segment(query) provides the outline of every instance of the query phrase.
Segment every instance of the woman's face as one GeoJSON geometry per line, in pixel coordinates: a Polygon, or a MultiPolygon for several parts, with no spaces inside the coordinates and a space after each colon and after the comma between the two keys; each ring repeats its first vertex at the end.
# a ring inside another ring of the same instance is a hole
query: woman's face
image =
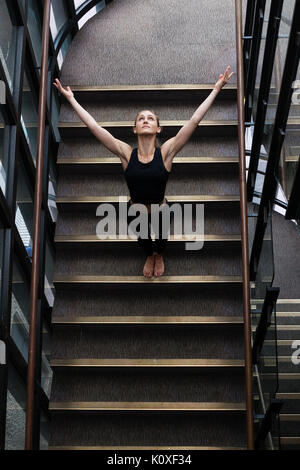
{"type": "Polygon", "coordinates": [[[140,135],[155,135],[158,133],[160,133],[161,129],[158,125],[156,117],[152,112],[148,110],[144,110],[139,113],[136,120],[136,124],[134,128],[134,133],[140,135]]]}

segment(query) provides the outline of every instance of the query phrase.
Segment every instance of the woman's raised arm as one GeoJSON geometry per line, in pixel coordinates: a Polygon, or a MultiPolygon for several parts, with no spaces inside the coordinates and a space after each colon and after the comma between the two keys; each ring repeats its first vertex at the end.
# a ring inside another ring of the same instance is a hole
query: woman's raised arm
{"type": "Polygon", "coordinates": [[[60,80],[56,78],[53,84],[65,97],[69,102],[79,117],[100,142],[113,153],[121,158],[122,161],[126,160],[127,163],[132,149],[129,145],[116,138],[109,132],[98,124],[94,118],[78,103],[74,96],[74,95],[69,86],[68,85],[66,89],[61,86],[60,80]]]}
{"type": "Polygon", "coordinates": [[[178,152],[182,149],[189,139],[208,110],[211,106],[219,92],[232,76],[234,72],[229,75],[230,67],[229,65],[226,69],[224,74],[220,74],[218,80],[214,86],[214,88],[207,98],[201,104],[194,113],[190,120],[180,129],[176,136],[170,139],[163,144],[161,148],[162,153],[164,160],[169,168],[173,159],[178,152]]]}

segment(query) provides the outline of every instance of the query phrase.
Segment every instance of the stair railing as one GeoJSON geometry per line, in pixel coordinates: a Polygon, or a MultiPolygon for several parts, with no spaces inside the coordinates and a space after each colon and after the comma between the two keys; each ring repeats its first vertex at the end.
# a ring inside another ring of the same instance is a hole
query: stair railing
{"type": "Polygon", "coordinates": [[[50,25],[50,8],[51,0],[44,0],[43,26],[42,35],[42,49],[39,102],[38,125],[35,187],[34,201],[33,246],[30,297],[29,337],[28,360],[27,387],[26,419],[25,438],[25,450],[32,450],[33,446],[33,430],[35,406],[35,380],[36,358],[37,326],[38,288],[39,290],[39,257],[41,222],[42,192],[43,174],[44,152],[45,126],[47,99],[47,76],[49,47],[50,25]]]}
{"type": "Polygon", "coordinates": [[[244,78],[243,55],[242,30],[242,0],[235,0],[236,43],[237,86],[238,129],[239,167],[240,201],[241,225],[242,261],[243,295],[244,336],[245,352],[245,377],[246,399],[246,417],[247,439],[247,450],[254,450],[254,428],[253,405],[252,361],[251,340],[250,296],[249,254],[248,251],[248,231],[247,208],[247,193],[246,176],[245,153],[245,122],[244,99],[244,78]]]}

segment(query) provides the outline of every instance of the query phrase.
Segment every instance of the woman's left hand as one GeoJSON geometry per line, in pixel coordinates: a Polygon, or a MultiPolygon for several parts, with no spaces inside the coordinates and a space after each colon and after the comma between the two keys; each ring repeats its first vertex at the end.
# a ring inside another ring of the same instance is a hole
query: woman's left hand
{"type": "Polygon", "coordinates": [[[231,74],[229,74],[230,70],[230,66],[227,66],[227,67],[224,73],[219,75],[219,78],[214,87],[219,91],[226,85],[231,77],[234,73],[233,71],[231,74]]]}

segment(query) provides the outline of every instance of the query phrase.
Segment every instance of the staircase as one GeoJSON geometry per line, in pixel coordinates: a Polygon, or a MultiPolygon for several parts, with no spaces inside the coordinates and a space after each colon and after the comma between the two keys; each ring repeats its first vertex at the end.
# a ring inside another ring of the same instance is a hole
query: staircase
{"type": "MultiPolygon", "coordinates": [[[[283,401],[283,405],[281,409],[280,418],[281,450],[299,450],[300,444],[300,367],[299,363],[300,333],[300,316],[299,307],[300,303],[299,299],[279,299],[277,303],[276,324],[277,322],[277,343],[279,386],[278,392],[275,397],[283,401]],[[294,359],[292,356],[294,352],[294,359]]],[[[264,372],[261,377],[263,390],[267,399],[267,390],[271,391],[275,389],[275,382],[274,371],[275,359],[274,355],[275,351],[274,334],[271,327],[263,348],[263,356],[261,359],[264,372]]],[[[276,437],[273,444],[277,445],[276,437]]],[[[258,399],[257,395],[254,399],[258,399]]]]}
{"type": "MultiPolygon", "coordinates": [[[[228,84],[221,92],[189,142],[175,159],[165,194],[171,203],[204,203],[205,239],[203,248],[198,251],[185,251],[185,237],[178,240],[171,236],[165,255],[166,272],[161,278],[146,279],[141,275],[145,257],[135,241],[130,239],[101,240],[96,237],[96,208],[102,201],[117,205],[119,196],[129,196],[120,162],[89,131],[65,101],[61,107],[59,128],[62,136],[58,158],[59,177],[57,192],[58,218],[56,228],[55,300],[52,319],[53,331],[52,357],[53,379],[50,408],[52,414],[50,449],[245,449],[246,440],[241,254],[236,94],[236,87],[228,84]]],[[[160,118],[162,127],[161,144],[176,133],[212,89],[212,85],[176,85],[79,87],[70,85],[79,103],[116,137],[136,146],[132,130],[133,120],[138,110],[153,108],[160,118]]]]}

